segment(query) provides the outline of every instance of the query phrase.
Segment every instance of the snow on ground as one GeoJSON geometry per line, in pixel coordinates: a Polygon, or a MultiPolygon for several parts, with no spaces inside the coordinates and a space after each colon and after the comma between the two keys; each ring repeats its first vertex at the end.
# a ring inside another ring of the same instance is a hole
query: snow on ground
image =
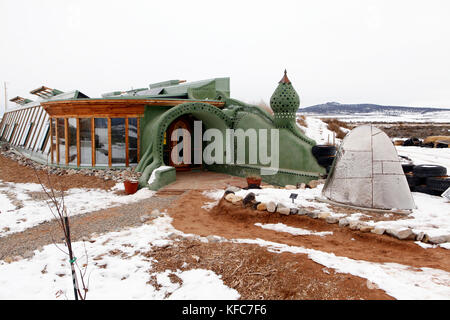
{"type": "MultiPolygon", "coordinates": [[[[74,242],[73,247],[79,265],[88,262],[89,290],[87,299],[237,299],[241,296],[237,291],[224,285],[222,278],[210,270],[194,269],[186,271],[178,270],[174,274],[183,280],[182,284],[170,282],[170,271],[156,273],[151,270],[154,261],[140,254],[158,247],[171,246],[175,240],[169,240],[172,233],[183,235],[180,231],[175,230],[171,224],[172,219],[166,215],[136,228],[131,228],[118,232],[113,232],[94,238],[95,242],[74,242]],[[148,281],[154,276],[160,288],[158,290],[148,281]]],[[[275,253],[288,252],[296,254],[307,254],[310,259],[339,273],[348,273],[366,279],[397,299],[450,299],[450,273],[430,268],[419,269],[393,263],[375,263],[336,256],[331,253],[256,239],[234,239],[234,243],[244,243],[260,245],[275,253]]],[[[0,299],[73,299],[72,280],[67,256],[53,244],[43,247],[41,252],[35,250],[35,256],[27,260],[16,261],[9,264],[0,260],[0,299]]]]}
{"type": "Polygon", "coordinates": [[[153,170],[149,179],[148,182],[149,185],[153,183],[154,182],[156,178],[156,174],[157,172],[172,168],[173,167],[167,166],[161,166],[153,170]]]}
{"type": "Polygon", "coordinates": [[[393,263],[376,263],[360,260],[355,260],[316,250],[293,246],[267,241],[260,239],[236,239],[232,241],[239,243],[256,244],[268,248],[269,251],[278,253],[289,252],[299,254],[307,254],[310,259],[328,268],[332,268],[339,273],[345,273],[364,278],[375,284],[388,294],[397,299],[416,299],[420,300],[437,299],[450,299],[450,273],[441,270],[430,268],[414,268],[404,265],[393,263]]]}
{"type": "Polygon", "coordinates": [[[225,190],[221,189],[217,189],[217,190],[204,191],[202,194],[207,197],[216,200],[214,201],[205,203],[202,207],[202,209],[208,210],[208,211],[218,204],[219,200],[223,197],[225,190]]]}
{"type": "Polygon", "coordinates": [[[419,234],[421,231],[430,236],[450,235],[450,202],[443,198],[422,193],[414,192],[412,194],[417,208],[407,217],[411,219],[405,219],[393,221],[380,221],[372,224],[372,225],[388,228],[400,228],[407,227],[412,229],[414,233],[419,234]]]}
{"type": "MultiPolygon", "coordinates": [[[[172,220],[168,215],[153,220],[153,224],[146,224],[136,228],[132,228],[117,232],[113,232],[94,238],[95,242],[74,242],[72,246],[79,265],[88,262],[89,290],[87,299],[163,299],[170,294],[169,299],[237,299],[241,296],[237,291],[224,285],[220,277],[210,270],[194,269],[187,271],[179,270],[173,273],[183,280],[182,284],[171,282],[169,278],[170,271],[154,274],[151,270],[153,261],[136,252],[146,253],[153,248],[171,245],[174,241],[169,239],[170,233],[183,234],[173,228],[171,224],[172,220]],[[154,275],[161,287],[158,291],[148,282],[154,275]]],[[[9,264],[0,260],[0,299],[73,299],[74,297],[68,256],[52,244],[44,247],[41,252],[35,250],[35,256],[27,260],[16,261],[9,264]]],[[[64,250],[64,245],[59,244],[60,248],[64,250]]]]}
{"type": "Polygon", "coordinates": [[[292,227],[286,225],[282,223],[272,224],[267,224],[255,223],[255,226],[258,226],[262,228],[279,232],[284,232],[289,233],[293,235],[311,235],[320,236],[322,237],[327,235],[331,235],[334,233],[329,231],[321,232],[316,232],[305,229],[292,227]]]}
{"type": "MultiPolygon", "coordinates": [[[[328,125],[324,122],[317,118],[309,117],[305,117],[305,121],[308,126],[302,126],[297,123],[300,129],[304,132],[306,136],[316,141],[317,144],[333,144],[333,137],[336,133],[328,129],[328,125]]],[[[349,132],[351,130],[344,128],[340,128],[345,132],[349,132]]],[[[336,137],[335,142],[339,142],[342,140],[337,138],[336,137]]]]}
{"type": "Polygon", "coordinates": [[[306,117],[321,118],[335,118],[342,121],[347,122],[372,122],[386,122],[393,123],[398,122],[421,123],[446,123],[450,122],[450,112],[445,111],[445,112],[440,111],[438,112],[416,113],[403,113],[396,115],[391,115],[380,112],[376,112],[363,114],[364,113],[348,114],[349,115],[341,114],[331,114],[327,115],[323,114],[307,114],[306,117]]]}
{"type": "MultiPolygon", "coordinates": [[[[413,212],[404,219],[398,220],[374,221],[369,219],[363,222],[369,225],[389,229],[411,228],[414,233],[418,234],[422,232],[431,237],[446,235],[450,235],[450,202],[441,197],[421,193],[413,192],[412,194],[417,207],[413,212]]],[[[250,192],[255,193],[256,201],[265,202],[273,201],[276,203],[281,203],[286,207],[308,207],[311,211],[331,213],[330,215],[337,218],[348,217],[349,220],[357,221],[371,216],[369,216],[359,212],[348,215],[334,212],[331,206],[325,203],[316,201],[314,197],[321,197],[323,183],[316,188],[312,189],[296,189],[292,190],[271,188],[247,190],[242,189],[235,194],[244,197],[250,192]],[[289,197],[292,192],[298,195],[293,204],[289,197]]],[[[215,190],[202,193],[206,196],[217,201],[208,203],[204,206],[212,207],[223,195],[225,190],[215,190]]]]}
{"type": "MultiPolygon", "coordinates": [[[[41,185],[33,183],[18,183],[2,182],[0,179],[0,208],[1,212],[0,227],[0,237],[13,233],[22,231],[46,221],[54,219],[46,200],[40,200],[34,199],[30,193],[43,192],[41,185]],[[21,205],[15,205],[18,201],[21,205]]],[[[76,188],[70,189],[64,193],[64,200],[69,216],[77,215],[120,205],[131,203],[151,197],[155,192],[144,188],[132,195],[120,195],[115,193],[118,191],[123,191],[124,187],[122,183],[118,183],[109,191],[98,189],[94,189],[76,188]]]]}
{"type": "Polygon", "coordinates": [[[409,146],[410,147],[402,146],[396,146],[398,154],[409,157],[415,165],[426,164],[440,165],[446,167],[449,175],[450,173],[450,148],[429,148],[409,146]]]}

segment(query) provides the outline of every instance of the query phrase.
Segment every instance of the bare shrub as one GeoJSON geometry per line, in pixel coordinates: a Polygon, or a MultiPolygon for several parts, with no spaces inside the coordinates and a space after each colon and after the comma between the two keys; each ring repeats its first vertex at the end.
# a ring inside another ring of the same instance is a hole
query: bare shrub
{"type": "Polygon", "coordinates": [[[306,117],[303,115],[302,115],[298,117],[297,118],[296,120],[299,125],[303,127],[308,127],[308,125],[306,121],[306,117]]]}
{"type": "Polygon", "coordinates": [[[343,128],[350,129],[348,125],[344,122],[334,118],[325,118],[320,120],[324,121],[323,122],[327,123],[327,126],[329,130],[335,132],[336,134],[336,138],[342,139],[344,138],[346,134],[342,129],[343,128]]]}

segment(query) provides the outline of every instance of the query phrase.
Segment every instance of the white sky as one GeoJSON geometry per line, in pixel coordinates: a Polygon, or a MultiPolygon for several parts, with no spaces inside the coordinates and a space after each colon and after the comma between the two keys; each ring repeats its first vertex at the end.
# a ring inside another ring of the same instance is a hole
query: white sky
{"type": "Polygon", "coordinates": [[[365,102],[395,105],[450,107],[450,1],[366,1],[358,0],[320,1],[287,1],[281,0],[261,1],[203,1],[197,0],[173,1],[114,1],[0,0],[0,51],[1,111],[4,106],[3,81],[7,81],[8,99],[18,95],[34,99],[29,91],[43,85],[66,91],[77,89],[93,97],[109,91],[145,87],[150,83],[173,79],[198,80],[215,77],[231,77],[231,96],[248,102],[268,101],[286,67],[290,79],[300,95],[302,107],[332,101],[344,103],[360,103],[365,102]]]}

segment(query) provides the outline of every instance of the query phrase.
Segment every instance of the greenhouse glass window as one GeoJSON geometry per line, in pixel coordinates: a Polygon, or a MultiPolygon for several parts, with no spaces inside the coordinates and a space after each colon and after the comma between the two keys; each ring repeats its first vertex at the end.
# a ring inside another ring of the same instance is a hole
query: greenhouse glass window
{"type": "Polygon", "coordinates": [[[69,164],[77,164],[77,129],[76,122],[77,122],[75,118],[69,118],[68,121],[68,138],[69,158],[69,164]]]}
{"type": "Polygon", "coordinates": [[[132,164],[136,164],[138,163],[137,154],[137,148],[138,138],[137,133],[138,135],[137,128],[137,118],[128,118],[128,130],[129,148],[128,153],[129,151],[129,163],[132,164]]]}
{"type": "Polygon", "coordinates": [[[59,147],[59,157],[58,162],[61,164],[65,163],[65,149],[66,145],[65,134],[65,127],[64,122],[65,122],[63,118],[58,118],[57,121],[57,131],[59,147]]]}
{"type": "Polygon", "coordinates": [[[95,118],[94,124],[95,126],[95,151],[96,165],[101,166],[107,166],[109,162],[109,157],[108,159],[109,154],[108,149],[109,145],[108,136],[108,122],[107,118],[95,118]]]}
{"type": "Polygon", "coordinates": [[[81,118],[79,122],[80,128],[80,142],[79,140],[80,146],[81,160],[80,162],[81,166],[92,166],[92,148],[91,125],[91,118],[81,118]]]}
{"type": "Polygon", "coordinates": [[[125,118],[111,118],[111,131],[112,161],[112,165],[120,165],[125,166],[126,158],[125,160],[126,155],[125,140],[125,118]]]}

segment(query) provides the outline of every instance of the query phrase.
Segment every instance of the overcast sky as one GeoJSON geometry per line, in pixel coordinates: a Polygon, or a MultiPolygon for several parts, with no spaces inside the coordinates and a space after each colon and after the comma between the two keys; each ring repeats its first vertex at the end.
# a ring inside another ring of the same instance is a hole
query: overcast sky
{"type": "Polygon", "coordinates": [[[0,51],[1,111],[4,106],[3,81],[7,81],[8,99],[18,95],[34,99],[28,92],[42,85],[66,91],[77,89],[93,97],[109,91],[146,87],[150,83],[173,79],[198,80],[216,77],[231,77],[231,96],[248,102],[268,101],[283,73],[284,68],[300,96],[302,107],[332,101],[347,103],[371,102],[380,104],[443,107],[450,108],[450,1],[362,1],[298,1],[273,0],[269,1],[212,1],[168,1],[122,1],[0,0],[0,51]]]}

